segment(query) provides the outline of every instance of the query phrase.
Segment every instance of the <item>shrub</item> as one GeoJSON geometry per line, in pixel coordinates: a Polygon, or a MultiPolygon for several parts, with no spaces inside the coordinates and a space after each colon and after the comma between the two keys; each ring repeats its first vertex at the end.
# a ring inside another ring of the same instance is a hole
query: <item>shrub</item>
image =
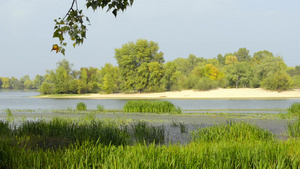
{"type": "Polygon", "coordinates": [[[87,109],[87,107],[85,103],[81,102],[77,103],[77,108],[76,106],[77,110],[82,111],[88,110],[87,109]]]}
{"type": "Polygon", "coordinates": [[[300,103],[296,103],[292,104],[292,105],[289,109],[288,107],[287,113],[290,114],[296,115],[300,115],[300,103]]]}

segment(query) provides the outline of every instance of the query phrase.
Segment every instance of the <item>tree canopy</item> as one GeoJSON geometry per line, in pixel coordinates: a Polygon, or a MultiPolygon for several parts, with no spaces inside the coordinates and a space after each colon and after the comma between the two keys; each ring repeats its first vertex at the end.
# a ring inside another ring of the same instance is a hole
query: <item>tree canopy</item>
{"type": "MultiPolygon", "coordinates": [[[[64,17],[53,20],[55,21],[55,25],[54,29],[53,38],[58,38],[60,44],[54,44],[52,47],[52,52],[53,50],[57,53],[59,52],[65,55],[65,48],[67,44],[65,40],[65,35],[68,35],[73,43],[73,48],[77,45],[83,44],[84,40],[86,38],[87,26],[90,22],[89,18],[83,14],[83,10],[78,7],[77,0],[72,0],[71,6],[64,17]]],[[[116,17],[119,11],[123,11],[127,9],[128,6],[132,6],[134,0],[86,0],[86,6],[89,10],[91,7],[94,11],[100,8],[102,9],[106,9],[107,12],[111,11],[114,16],[116,17]]]]}

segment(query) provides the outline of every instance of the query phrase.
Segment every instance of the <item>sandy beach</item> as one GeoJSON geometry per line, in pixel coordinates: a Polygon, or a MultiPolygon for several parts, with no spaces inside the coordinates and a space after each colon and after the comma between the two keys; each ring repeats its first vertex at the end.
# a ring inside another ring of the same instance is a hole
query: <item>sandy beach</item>
{"type": "MultiPolygon", "coordinates": [[[[228,89],[223,89],[219,88],[221,89],[217,89],[209,91],[196,91],[192,90],[174,91],[170,92],[150,93],[142,93],[126,94],[122,93],[110,94],[91,94],[87,95],[59,96],[56,98],[68,98],[89,99],[273,99],[296,98],[300,98],[300,89],[295,89],[291,91],[278,92],[274,91],[269,91],[262,89],[258,88],[254,89],[250,88],[228,89]]],[[[40,96],[40,98],[45,98],[49,97],[54,98],[57,96],[50,96],[40,96]]]]}

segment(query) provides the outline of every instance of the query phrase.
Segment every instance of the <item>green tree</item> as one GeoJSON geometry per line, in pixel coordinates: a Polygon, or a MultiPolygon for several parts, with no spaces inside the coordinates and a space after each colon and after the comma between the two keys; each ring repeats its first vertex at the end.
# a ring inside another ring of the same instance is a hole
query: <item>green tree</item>
{"type": "Polygon", "coordinates": [[[245,48],[240,48],[237,52],[233,53],[235,54],[233,55],[237,57],[239,62],[246,62],[250,60],[251,58],[250,53],[249,55],[249,50],[248,50],[245,48]]]}
{"type": "Polygon", "coordinates": [[[230,86],[235,86],[237,89],[239,86],[241,81],[243,87],[249,87],[251,78],[251,69],[250,65],[246,62],[240,62],[236,63],[230,64],[226,66],[226,77],[228,81],[230,86]]]}
{"type": "MultiPolygon", "coordinates": [[[[159,48],[158,44],[152,41],[140,39],[135,42],[137,43],[130,42],[122,46],[122,48],[115,50],[115,57],[117,60],[119,67],[121,77],[124,84],[124,90],[131,91],[129,90],[138,91],[142,91],[148,88],[148,84],[150,76],[149,63],[156,62],[161,65],[164,61],[163,54],[162,52],[158,52],[159,48]]],[[[155,84],[158,85],[160,84],[155,84]]]]}
{"type": "MultiPolygon", "coordinates": [[[[65,41],[65,35],[68,35],[73,42],[73,46],[79,45],[83,43],[85,38],[86,38],[86,30],[87,32],[86,24],[90,22],[88,17],[87,17],[83,14],[82,9],[79,9],[77,4],[77,0],[73,0],[70,9],[68,10],[66,15],[62,18],[55,19],[55,25],[54,29],[53,38],[57,38],[59,41],[59,45],[55,43],[51,49],[56,51],[56,53],[61,52],[64,56],[65,54],[65,48],[64,48],[67,44],[65,41]]],[[[94,11],[99,8],[103,8],[101,9],[107,8],[107,11],[112,11],[115,17],[119,11],[124,11],[127,7],[132,5],[134,0],[86,0],[86,7],[88,8],[92,8],[94,11]]]]}
{"type": "Polygon", "coordinates": [[[102,67],[100,72],[101,78],[101,90],[105,92],[106,93],[114,93],[119,91],[120,82],[119,77],[119,68],[114,66],[109,63],[106,63],[104,67],[102,67]]]}
{"type": "Polygon", "coordinates": [[[65,59],[57,63],[57,68],[54,70],[48,71],[48,74],[45,75],[45,80],[42,85],[41,92],[47,94],[53,93],[57,94],[61,94],[72,93],[75,91],[70,91],[70,82],[75,78],[71,75],[72,69],[72,64],[71,64],[66,60],[65,59]]]}
{"type": "Polygon", "coordinates": [[[275,90],[281,92],[279,91],[284,91],[292,88],[293,84],[293,83],[291,79],[288,74],[284,71],[277,71],[274,73],[269,74],[267,78],[264,79],[262,83],[262,87],[263,87],[268,90],[275,90]]]}
{"type": "Polygon", "coordinates": [[[36,75],[34,80],[33,81],[33,85],[35,89],[39,89],[43,82],[44,82],[45,78],[45,77],[40,75],[36,75]]]}
{"type": "Polygon", "coordinates": [[[9,89],[10,87],[10,79],[6,77],[2,77],[1,80],[2,78],[2,86],[0,86],[4,89],[9,89]]]}
{"type": "Polygon", "coordinates": [[[179,71],[177,71],[177,65],[174,61],[172,62],[167,62],[164,67],[165,72],[163,77],[162,82],[164,86],[164,89],[168,91],[177,90],[181,89],[179,88],[178,79],[181,74],[181,72],[179,71]]]}

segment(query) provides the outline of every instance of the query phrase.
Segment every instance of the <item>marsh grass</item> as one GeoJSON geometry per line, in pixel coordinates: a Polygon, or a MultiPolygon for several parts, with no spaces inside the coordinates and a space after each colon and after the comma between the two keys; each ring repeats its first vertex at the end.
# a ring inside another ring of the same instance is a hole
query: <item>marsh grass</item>
{"type": "Polygon", "coordinates": [[[86,111],[87,109],[87,105],[85,103],[81,102],[80,102],[78,103],[77,104],[76,109],[79,111],[86,111]]]}
{"type": "Polygon", "coordinates": [[[124,112],[131,112],[150,113],[172,113],[177,114],[181,113],[181,110],[178,106],[177,108],[171,103],[167,101],[150,101],[140,100],[136,100],[134,101],[129,101],[125,104],[123,108],[124,112]]]}
{"type": "Polygon", "coordinates": [[[217,168],[299,168],[300,164],[300,139],[293,139],[282,141],[275,140],[272,134],[252,124],[229,121],[225,124],[203,128],[199,128],[191,135],[194,137],[193,141],[185,145],[172,144],[164,145],[157,142],[164,131],[160,126],[156,127],[152,126],[145,122],[141,121],[134,122],[129,125],[116,123],[115,121],[107,120],[103,121],[55,118],[50,121],[43,120],[31,122],[25,122],[17,128],[13,128],[9,127],[9,122],[0,120],[0,168],[118,168],[122,169],[149,168],[217,168]]]}
{"type": "Polygon", "coordinates": [[[97,111],[102,112],[104,112],[105,111],[104,106],[99,104],[98,106],[97,104],[97,111]]]}
{"type": "Polygon", "coordinates": [[[300,117],[298,117],[297,120],[296,120],[293,122],[289,122],[287,126],[288,126],[288,135],[291,137],[298,137],[299,139],[300,135],[300,117]]]}
{"type": "Polygon", "coordinates": [[[229,120],[228,119],[227,124],[225,124],[215,125],[210,127],[202,128],[200,128],[195,131],[191,132],[192,139],[193,141],[202,142],[209,142],[228,141],[232,140],[240,142],[247,141],[270,141],[274,140],[274,137],[272,133],[257,126],[243,122],[236,122],[229,120]]]}
{"type": "Polygon", "coordinates": [[[187,125],[182,122],[177,123],[179,124],[180,132],[182,133],[186,133],[188,129],[187,125]]]}
{"type": "Polygon", "coordinates": [[[164,143],[165,137],[165,129],[163,125],[155,127],[156,126],[149,126],[149,124],[145,122],[141,121],[139,121],[131,125],[131,127],[133,131],[133,135],[135,139],[135,142],[141,143],[145,143],[147,144],[155,142],[156,144],[160,144],[164,143]]]}
{"type": "Polygon", "coordinates": [[[288,108],[287,112],[288,114],[300,116],[300,103],[295,103],[291,105],[292,106],[288,108]]]}

